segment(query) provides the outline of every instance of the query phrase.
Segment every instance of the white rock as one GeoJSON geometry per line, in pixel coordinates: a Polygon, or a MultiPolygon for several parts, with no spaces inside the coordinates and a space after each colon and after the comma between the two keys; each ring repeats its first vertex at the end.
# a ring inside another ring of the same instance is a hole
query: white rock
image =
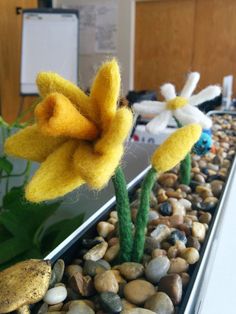
{"type": "Polygon", "coordinates": [[[186,210],[191,210],[191,207],[192,205],[190,201],[186,199],[180,199],[179,202],[182,206],[183,205],[186,210]]]}
{"type": "Polygon", "coordinates": [[[67,291],[65,287],[63,286],[57,286],[57,287],[49,289],[45,295],[43,299],[46,304],[53,305],[62,302],[66,299],[67,295],[67,291]]]}

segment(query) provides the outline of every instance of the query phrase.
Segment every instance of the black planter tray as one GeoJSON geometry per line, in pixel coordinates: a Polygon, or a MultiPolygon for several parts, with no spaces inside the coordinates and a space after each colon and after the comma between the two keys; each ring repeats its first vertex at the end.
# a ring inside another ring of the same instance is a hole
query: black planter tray
{"type": "MultiPolygon", "coordinates": [[[[236,163],[235,157],[232,162],[228,177],[225,184],[223,191],[213,215],[205,240],[200,251],[200,258],[198,262],[195,266],[191,274],[191,278],[177,311],[178,314],[195,314],[199,313],[204,293],[206,290],[207,284],[214,259],[221,227],[221,223],[224,213],[227,209],[225,206],[231,182],[235,173],[236,163]]],[[[113,196],[88,219],[64,241],[47,256],[45,258],[55,262],[58,258],[62,258],[65,262],[67,264],[72,261],[81,246],[81,242],[84,237],[92,237],[96,231],[96,226],[99,221],[106,220],[110,211],[114,208],[115,202],[115,197],[113,196]]],[[[127,185],[130,195],[136,190],[149,168],[150,167],[146,167],[130,181],[127,185]]],[[[212,111],[208,113],[209,116],[216,115],[221,115],[228,114],[236,116],[236,113],[227,111],[212,111]]],[[[149,146],[149,150],[148,154],[150,155],[154,148],[149,146]]]]}

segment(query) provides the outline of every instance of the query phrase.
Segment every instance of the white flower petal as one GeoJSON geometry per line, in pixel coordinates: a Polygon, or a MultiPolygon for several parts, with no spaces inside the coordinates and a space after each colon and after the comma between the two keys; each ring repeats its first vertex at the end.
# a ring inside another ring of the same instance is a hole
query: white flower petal
{"type": "Polygon", "coordinates": [[[166,100],[174,99],[176,96],[175,86],[174,85],[170,83],[167,83],[162,86],[161,87],[161,93],[166,100]]]}
{"type": "Polygon", "coordinates": [[[221,89],[220,87],[215,85],[216,86],[212,85],[213,86],[209,86],[204,89],[197,94],[190,97],[189,102],[191,105],[196,106],[206,101],[213,99],[221,94],[221,89]]]}
{"type": "Polygon", "coordinates": [[[136,113],[143,115],[147,114],[151,114],[155,115],[160,113],[164,110],[166,105],[165,104],[164,102],[154,101],[141,101],[143,102],[133,104],[133,108],[136,113]]]}
{"type": "Polygon", "coordinates": [[[189,105],[186,106],[182,108],[182,110],[183,113],[189,115],[189,116],[194,118],[195,121],[193,122],[199,123],[202,127],[203,128],[207,129],[211,128],[212,124],[212,120],[208,117],[196,107],[189,105]]]}
{"type": "Polygon", "coordinates": [[[180,96],[187,98],[189,98],[192,94],[195,89],[200,78],[200,74],[197,72],[193,72],[189,74],[186,82],[180,94],[180,96]]]}
{"type": "Polygon", "coordinates": [[[170,120],[171,116],[171,112],[169,110],[165,110],[167,111],[163,111],[160,115],[157,116],[153,119],[147,124],[146,129],[149,133],[156,134],[157,134],[161,131],[166,128],[169,120],[170,120]]]}
{"type": "Polygon", "coordinates": [[[181,109],[183,108],[179,109],[178,109],[173,112],[174,117],[180,122],[183,126],[186,125],[193,123],[197,123],[197,118],[192,115],[186,113],[181,109]]]}

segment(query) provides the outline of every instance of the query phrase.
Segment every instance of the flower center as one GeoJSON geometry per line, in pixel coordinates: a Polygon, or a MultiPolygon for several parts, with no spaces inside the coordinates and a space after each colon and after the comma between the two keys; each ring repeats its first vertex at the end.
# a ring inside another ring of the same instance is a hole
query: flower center
{"type": "Polygon", "coordinates": [[[167,102],[167,109],[170,110],[176,110],[185,106],[186,104],[187,106],[188,101],[187,99],[183,97],[178,96],[168,101],[167,102]]]}

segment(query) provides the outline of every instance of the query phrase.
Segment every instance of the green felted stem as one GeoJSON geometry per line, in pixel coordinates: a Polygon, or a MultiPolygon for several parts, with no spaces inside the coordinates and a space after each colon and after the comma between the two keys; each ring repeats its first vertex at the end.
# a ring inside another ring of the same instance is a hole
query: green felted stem
{"type": "Polygon", "coordinates": [[[180,168],[180,180],[181,184],[189,185],[191,180],[191,157],[190,153],[188,153],[185,158],[185,159],[181,161],[180,168]]]}
{"type": "MultiPolygon", "coordinates": [[[[180,166],[180,183],[182,184],[189,185],[191,180],[191,157],[190,153],[188,153],[185,158],[185,159],[181,161],[180,166]]],[[[182,125],[175,117],[175,120],[177,124],[177,125],[180,129],[182,126],[182,125]]]]}
{"type": "Polygon", "coordinates": [[[119,227],[120,254],[119,255],[120,263],[125,262],[131,262],[131,256],[133,240],[132,233],[132,224],[128,193],[126,186],[126,181],[122,169],[119,167],[117,167],[115,174],[112,179],[115,191],[116,197],[116,208],[118,213],[119,227]]]}
{"type": "Polygon", "coordinates": [[[136,219],[134,241],[132,255],[132,261],[135,262],[141,262],[143,256],[145,241],[145,230],[147,225],[148,219],[148,214],[150,206],[150,194],[152,190],[154,184],[156,180],[156,177],[157,173],[155,169],[151,168],[145,178],[142,184],[141,189],[140,203],[136,219]]]}

